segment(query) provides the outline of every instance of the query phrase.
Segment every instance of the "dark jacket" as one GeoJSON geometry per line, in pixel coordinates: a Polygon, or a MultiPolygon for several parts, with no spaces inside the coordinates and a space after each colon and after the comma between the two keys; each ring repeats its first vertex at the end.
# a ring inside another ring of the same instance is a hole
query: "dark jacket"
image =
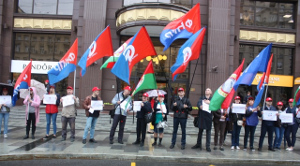
{"type": "MultiPolygon", "coordinates": [[[[92,95],[88,96],[87,96],[84,101],[83,103],[83,107],[85,110],[86,117],[89,117],[90,114],[88,106],[91,105],[92,95]]],[[[97,100],[101,100],[101,99],[98,95],[97,100]]]]}
{"type": "Polygon", "coordinates": [[[174,118],[178,118],[187,119],[188,117],[189,112],[192,111],[192,106],[188,98],[184,97],[181,100],[179,96],[176,96],[174,100],[171,105],[171,107],[174,112],[174,118]],[[176,101],[177,105],[178,106],[173,106],[173,105],[176,101]],[[189,107],[185,108],[184,108],[184,104],[185,104],[189,107]]]}
{"type": "Polygon", "coordinates": [[[225,124],[226,120],[225,118],[224,121],[220,121],[221,116],[224,116],[224,114],[227,119],[229,116],[226,112],[226,111],[225,109],[222,115],[220,108],[218,111],[214,111],[213,114],[213,122],[216,123],[224,122],[225,124]]]}
{"type": "Polygon", "coordinates": [[[137,112],[136,118],[143,118],[141,119],[145,118],[145,115],[152,112],[151,103],[147,101],[142,103],[144,103],[144,106],[142,106],[140,111],[137,112]]]}
{"type": "Polygon", "coordinates": [[[46,106],[45,110],[46,114],[53,114],[58,113],[58,107],[60,103],[60,95],[57,93],[55,94],[57,98],[56,103],[57,104],[46,104],[46,106]]]}
{"type": "MultiPolygon", "coordinates": [[[[154,110],[153,114],[152,125],[155,125],[156,117],[156,112],[161,110],[156,108],[158,107],[157,106],[158,102],[155,102],[154,105],[154,110]]],[[[169,110],[167,104],[166,106],[166,102],[165,104],[167,111],[167,113],[165,115],[164,120],[167,121],[167,115],[169,114],[169,110]]]]}
{"type": "Polygon", "coordinates": [[[244,115],[242,114],[232,113],[232,109],[230,108],[229,114],[230,120],[234,123],[238,121],[239,120],[243,120],[244,115]]]}
{"type": "Polygon", "coordinates": [[[297,117],[296,107],[291,108],[289,107],[286,108],[286,113],[293,113],[294,120],[293,118],[293,125],[295,123],[296,115],[297,117]]]}
{"type": "Polygon", "coordinates": [[[198,116],[198,128],[201,129],[211,130],[212,126],[212,114],[206,111],[203,111],[200,107],[202,104],[202,102],[204,99],[211,100],[211,96],[210,98],[206,98],[204,95],[202,98],[201,96],[197,104],[197,105],[199,109],[198,116]]]}
{"type": "MultiPolygon", "coordinates": [[[[262,125],[273,126],[275,126],[275,121],[269,121],[263,120],[262,123],[262,125]]],[[[277,109],[273,106],[271,106],[269,110],[266,105],[264,109],[264,110],[277,111],[277,109]]],[[[262,115],[263,114],[260,115],[259,113],[260,118],[262,115]]]]}

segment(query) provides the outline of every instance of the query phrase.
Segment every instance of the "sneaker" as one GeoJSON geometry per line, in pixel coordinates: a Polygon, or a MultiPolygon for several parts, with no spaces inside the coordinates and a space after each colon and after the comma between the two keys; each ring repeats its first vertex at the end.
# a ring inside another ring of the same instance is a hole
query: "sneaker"
{"type": "Polygon", "coordinates": [[[114,143],[113,140],[110,140],[110,144],[113,144],[114,143]]]}
{"type": "Polygon", "coordinates": [[[93,138],[88,141],[92,143],[97,143],[97,141],[93,138]]]}
{"type": "Polygon", "coordinates": [[[233,146],[231,146],[231,150],[234,150],[236,148],[233,146]]]}
{"type": "Polygon", "coordinates": [[[117,142],[120,144],[124,144],[122,140],[121,140],[117,142]]]}
{"type": "Polygon", "coordinates": [[[268,148],[269,151],[273,151],[274,153],[275,149],[273,148],[268,148]]]}
{"type": "Polygon", "coordinates": [[[208,152],[211,152],[211,149],[210,148],[206,148],[207,153],[208,152]]]}
{"type": "Polygon", "coordinates": [[[156,146],[157,144],[157,142],[155,142],[151,144],[153,145],[151,146],[156,146]]]}
{"type": "Polygon", "coordinates": [[[236,149],[239,150],[240,150],[239,146],[236,146],[236,149]]]}
{"type": "Polygon", "coordinates": [[[217,150],[217,147],[216,146],[212,149],[217,150]]]}
{"type": "Polygon", "coordinates": [[[4,138],[7,138],[8,137],[7,134],[4,134],[4,138]]]}
{"type": "Polygon", "coordinates": [[[171,144],[169,148],[172,149],[174,148],[174,144],[171,144]]]}
{"type": "Polygon", "coordinates": [[[86,139],[83,139],[82,142],[84,144],[86,144],[86,139]]]}
{"type": "Polygon", "coordinates": [[[245,151],[247,151],[247,148],[242,149],[245,151]]]}
{"type": "Polygon", "coordinates": [[[69,141],[74,142],[75,140],[75,138],[71,138],[71,140],[69,141]]]}
{"type": "Polygon", "coordinates": [[[292,148],[288,148],[285,150],[289,151],[293,151],[293,149],[292,148]]]}
{"type": "Polygon", "coordinates": [[[253,148],[251,148],[251,151],[254,152],[256,150],[253,148]]]}
{"type": "Polygon", "coordinates": [[[219,149],[222,151],[224,151],[224,147],[222,145],[219,149]]]}

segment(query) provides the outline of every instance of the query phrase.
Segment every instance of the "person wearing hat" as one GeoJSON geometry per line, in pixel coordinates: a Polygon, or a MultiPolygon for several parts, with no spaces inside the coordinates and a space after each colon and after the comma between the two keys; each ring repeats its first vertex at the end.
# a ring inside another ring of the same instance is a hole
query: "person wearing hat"
{"type": "Polygon", "coordinates": [[[285,131],[285,126],[284,128],[285,124],[287,126],[287,124],[286,124],[281,123],[281,121],[279,117],[280,114],[284,111],[283,104],[280,100],[278,103],[277,101],[277,105],[278,115],[277,120],[275,124],[275,134],[274,145],[273,145],[275,149],[280,149],[281,144],[283,136],[285,131]]]}
{"type": "Polygon", "coordinates": [[[185,97],[185,92],[183,88],[179,88],[177,92],[178,92],[178,96],[176,97],[175,98],[172,105],[171,104],[171,109],[172,109],[174,113],[173,128],[172,140],[171,141],[170,149],[173,149],[175,145],[176,141],[177,133],[179,124],[180,124],[182,132],[181,143],[181,149],[183,150],[185,149],[186,141],[186,125],[189,112],[192,111],[192,107],[190,102],[188,98],[185,97]]]}
{"type": "Polygon", "coordinates": [[[90,130],[90,137],[89,142],[93,143],[97,143],[97,142],[94,138],[95,127],[99,116],[100,116],[100,110],[94,110],[91,106],[91,102],[93,101],[97,101],[101,100],[100,96],[100,90],[98,87],[94,87],[92,90],[92,95],[87,96],[84,101],[83,103],[83,107],[85,110],[86,118],[87,116],[86,125],[84,131],[82,143],[85,144],[86,144],[86,139],[88,134],[89,128],[90,130]]]}
{"type": "Polygon", "coordinates": [[[144,142],[146,133],[147,122],[145,121],[145,117],[147,114],[152,112],[151,103],[147,100],[149,100],[149,96],[148,93],[144,93],[142,96],[141,108],[140,111],[137,111],[137,116],[136,114],[137,122],[136,130],[137,134],[137,138],[135,142],[132,144],[138,145],[136,144],[140,144],[141,147],[144,146],[144,142]],[[142,138],[140,141],[140,135],[142,132],[142,138]]]}
{"type": "MultiPolygon", "coordinates": [[[[232,107],[231,106],[229,113],[230,118],[233,124],[233,128],[231,138],[231,150],[237,149],[237,150],[241,149],[239,147],[239,142],[240,132],[242,127],[242,123],[244,115],[242,114],[233,113],[232,111],[232,107]]],[[[241,98],[239,96],[235,96],[234,100],[234,104],[241,104],[241,98]]]]}
{"type": "Polygon", "coordinates": [[[199,109],[198,114],[198,126],[199,130],[197,140],[197,144],[192,147],[192,149],[195,149],[200,148],[201,151],[202,149],[202,139],[203,131],[206,130],[206,150],[207,152],[211,152],[210,146],[211,138],[212,120],[212,115],[210,111],[207,111],[203,110],[203,102],[204,102],[209,105],[212,98],[212,92],[210,88],[207,88],[205,91],[205,96],[201,96],[197,104],[197,105],[199,109]]]}
{"type": "MultiPolygon", "coordinates": [[[[4,132],[4,138],[7,138],[8,137],[7,132],[8,134],[8,124],[9,116],[10,108],[12,107],[12,103],[8,104],[0,104],[0,132],[1,134],[2,120],[4,121],[4,129],[3,134],[4,132]]],[[[8,91],[7,88],[3,88],[2,90],[2,94],[3,96],[7,96],[8,95],[8,91]]]]}
{"type": "Polygon", "coordinates": [[[288,124],[288,125],[285,132],[285,138],[287,142],[288,146],[287,151],[293,151],[293,149],[295,145],[296,139],[296,135],[298,128],[299,124],[296,122],[296,118],[299,118],[299,110],[300,109],[296,110],[297,108],[293,106],[293,102],[294,100],[292,98],[288,100],[289,106],[287,107],[285,112],[288,113],[293,113],[293,118],[294,116],[293,123],[288,124]],[[291,141],[290,135],[292,132],[292,139],[291,141]]]}
{"type": "Polygon", "coordinates": [[[40,102],[41,102],[40,98],[37,94],[36,90],[34,87],[30,87],[29,90],[30,94],[26,96],[25,100],[23,102],[25,106],[26,104],[26,109],[25,111],[26,115],[25,120],[26,118],[26,136],[22,139],[26,139],[29,138],[30,124],[32,127],[32,139],[35,139],[35,136],[34,136],[36,128],[36,125],[39,121],[39,114],[40,108],[39,110],[40,102]]]}
{"type": "Polygon", "coordinates": [[[255,151],[253,144],[254,144],[254,138],[256,127],[257,126],[259,121],[258,116],[262,115],[261,114],[260,108],[259,106],[255,108],[253,106],[254,102],[254,98],[253,97],[249,97],[247,102],[246,105],[246,111],[245,116],[246,120],[245,127],[244,144],[244,150],[247,150],[247,146],[249,134],[250,132],[250,149],[251,151],[255,151]]]}
{"type": "Polygon", "coordinates": [[[162,94],[158,94],[158,100],[154,105],[153,119],[152,124],[154,127],[154,144],[153,142],[152,146],[156,146],[157,144],[157,139],[159,136],[159,141],[158,146],[162,146],[161,142],[162,142],[163,137],[164,133],[164,128],[158,128],[158,124],[163,121],[167,121],[167,116],[169,112],[168,109],[167,105],[164,102],[164,95],[162,94]]]}
{"type": "Polygon", "coordinates": [[[58,111],[58,107],[60,103],[60,95],[57,93],[55,93],[55,86],[53,85],[50,86],[49,95],[56,95],[56,104],[46,104],[46,108],[45,108],[47,124],[46,131],[46,136],[43,138],[47,139],[49,136],[51,121],[52,118],[53,132],[53,138],[56,138],[56,129],[57,131],[56,120],[58,111]]]}
{"type": "Polygon", "coordinates": [[[45,79],[45,87],[48,94],[50,90],[50,86],[48,78],[46,81],[45,79]]]}
{"type": "MultiPolygon", "coordinates": [[[[259,146],[258,151],[262,151],[262,149],[264,138],[267,132],[268,132],[268,150],[271,151],[275,151],[273,145],[273,137],[275,126],[275,121],[272,121],[262,120],[261,131],[261,133],[259,141],[259,146]]],[[[275,107],[273,106],[272,105],[272,99],[271,97],[267,97],[266,100],[266,105],[264,109],[264,110],[273,111],[277,111],[275,107]]],[[[263,114],[263,109],[261,113],[263,114]]],[[[260,116],[262,116],[261,114],[260,116]]]]}
{"type": "Polygon", "coordinates": [[[131,88],[130,86],[126,86],[122,92],[116,94],[112,100],[112,104],[115,106],[115,110],[113,119],[113,123],[110,132],[110,144],[111,144],[115,143],[113,141],[116,128],[118,125],[119,123],[118,139],[118,143],[123,144],[123,139],[124,129],[126,121],[127,113],[131,110],[132,106],[131,98],[130,94],[131,92],[131,88]]]}
{"type": "MultiPolygon", "coordinates": [[[[63,105],[61,116],[62,128],[62,137],[61,141],[65,141],[67,136],[67,126],[69,123],[69,125],[71,129],[71,142],[74,142],[75,140],[75,120],[77,113],[76,107],[79,107],[79,98],[74,95],[73,92],[74,92],[72,86],[68,86],[67,89],[67,96],[71,96],[73,98],[74,102],[74,104],[65,106],[63,105]]],[[[62,104],[64,99],[64,98],[62,97],[60,100],[62,104]]]]}

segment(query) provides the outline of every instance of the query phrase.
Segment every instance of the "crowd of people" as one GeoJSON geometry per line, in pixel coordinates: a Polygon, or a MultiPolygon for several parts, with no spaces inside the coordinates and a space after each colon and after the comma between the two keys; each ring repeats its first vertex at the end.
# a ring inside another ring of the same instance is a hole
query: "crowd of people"
{"type": "MultiPolygon", "coordinates": [[[[240,132],[243,127],[245,131],[243,149],[247,151],[248,145],[248,139],[250,135],[249,147],[251,151],[255,151],[254,144],[254,137],[258,123],[259,125],[259,117],[262,117],[264,110],[272,111],[276,111],[277,121],[262,120],[258,147],[258,151],[262,151],[263,144],[266,133],[268,133],[268,151],[274,151],[280,149],[283,138],[286,140],[288,146],[286,150],[291,151],[295,148],[296,136],[300,121],[300,105],[294,107],[292,98],[288,100],[288,105],[285,109],[283,102],[278,101],[275,108],[271,97],[266,98],[265,104],[265,108],[253,107],[254,99],[249,92],[244,102],[239,95],[234,97],[234,104],[246,103],[245,114],[233,113],[232,106],[227,109],[222,109],[215,111],[208,111],[203,109],[203,104],[209,105],[212,98],[212,93],[211,89],[207,88],[204,96],[201,96],[197,104],[198,110],[198,114],[194,120],[194,124],[199,130],[196,144],[191,149],[202,149],[202,139],[203,131],[206,130],[206,151],[211,152],[211,134],[212,126],[214,126],[214,150],[219,150],[224,151],[224,143],[227,133],[231,133],[231,150],[240,150],[240,132]],[[282,113],[293,113],[293,123],[281,123],[279,116],[282,113]],[[275,139],[272,138],[275,132],[275,139]]],[[[164,130],[167,126],[166,121],[171,109],[173,113],[173,130],[170,149],[174,149],[175,147],[178,129],[180,124],[182,133],[181,142],[181,149],[184,150],[186,145],[186,133],[187,121],[192,110],[192,106],[190,101],[185,95],[185,90],[182,88],[178,88],[177,95],[172,101],[170,109],[165,102],[163,94],[158,94],[156,99],[149,100],[149,94],[145,93],[142,96],[141,106],[136,116],[137,120],[136,125],[136,140],[131,144],[144,146],[146,136],[147,124],[151,123],[154,127],[154,141],[152,146],[162,146],[162,142],[164,134],[164,130]]],[[[73,104],[65,106],[63,104],[64,98],[55,92],[55,86],[47,84],[47,93],[56,96],[56,104],[47,104],[45,109],[47,122],[45,139],[49,138],[51,122],[53,126],[53,133],[52,138],[56,138],[57,127],[56,122],[58,111],[58,106],[62,105],[61,119],[62,125],[62,134],[61,141],[65,141],[67,137],[67,126],[69,125],[71,129],[70,141],[75,142],[75,121],[77,114],[77,109],[80,104],[79,98],[73,94],[73,87],[68,86],[66,90],[67,95],[74,100],[73,104]]],[[[133,106],[131,99],[131,86],[126,86],[123,91],[118,93],[113,97],[112,102],[114,108],[110,113],[113,120],[109,136],[109,143],[114,145],[114,137],[116,128],[119,125],[117,140],[119,144],[123,144],[123,137],[127,114],[132,110],[133,106]]],[[[85,110],[86,120],[86,124],[82,138],[82,143],[86,145],[88,134],[90,131],[89,143],[97,143],[94,137],[95,129],[101,110],[93,109],[92,105],[92,101],[101,101],[99,94],[101,89],[95,86],[92,90],[92,94],[86,97],[82,104],[85,110]]],[[[23,102],[26,107],[25,111],[26,133],[24,139],[28,139],[31,128],[31,138],[35,139],[36,126],[39,121],[40,104],[42,99],[38,96],[35,87],[29,87],[29,94],[23,102]]],[[[2,120],[4,121],[4,138],[7,138],[9,113],[12,106],[11,104],[0,104],[0,130],[1,132],[2,120]]],[[[8,89],[2,88],[3,95],[8,95],[8,89]]]]}

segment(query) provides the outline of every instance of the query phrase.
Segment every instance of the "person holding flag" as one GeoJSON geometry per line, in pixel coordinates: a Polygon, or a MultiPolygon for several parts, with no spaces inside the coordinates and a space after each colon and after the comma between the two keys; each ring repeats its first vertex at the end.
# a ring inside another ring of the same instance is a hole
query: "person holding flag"
{"type": "Polygon", "coordinates": [[[292,113],[294,118],[293,121],[293,123],[288,124],[288,125],[285,132],[285,136],[288,146],[287,151],[293,151],[293,149],[295,145],[296,139],[296,135],[298,128],[299,125],[297,121],[295,119],[300,117],[299,108],[297,111],[296,109],[293,105],[294,100],[292,98],[288,100],[289,104],[285,111],[287,113],[292,113]],[[290,136],[291,135],[292,132],[292,141],[290,136]]]}
{"type": "Polygon", "coordinates": [[[126,86],[122,92],[116,94],[112,100],[112,104],[115,106],[115,110],[113,120],[112,126],[110,132],[109,141],[110,139],[110,144],[111,144],[115,143],[113,141],[116,128],[118,125],[119,123],[118,139],[118,143],[123,144],[123,139],[124,129],[126,121],[126,117],[129,111],[131,110],[132,106],[131,98],[130,94],[131,92],[131,88],[130,86],[126,86]]]}
{"type": "MultiPolygon", "coordinates": [[[[9,137],[7,136],[8,130],[8,125],[9,115],[10,109],[12,106],[11,102],[10,104],[0,104],[0,132],[1,134],[2,118],[4,122],[4,128],[3,135],[4,133],[4,138],[5,138],[9,137]]],[[[2,90],[2,94],[3,96],[7,96],[8,95],[8,91],[7,88],[3,88],[2,90]]]]}
{"type": "Polygon", "coordinates": [[[183,150],[185,149],[186,141],[186,125],[189,112],[192,111],[192,106],[189,100],[185,95],[184,89],[180,87],[177,92],[178,92],[178,97],[175,97],[171,108],[174,112],[173,129],[172,139],[170,149],[173,149],[175,145],[176,141],[177,133],[179,124],[180,124],[182,132],[181,145],[181,149],[183,150]]]}

